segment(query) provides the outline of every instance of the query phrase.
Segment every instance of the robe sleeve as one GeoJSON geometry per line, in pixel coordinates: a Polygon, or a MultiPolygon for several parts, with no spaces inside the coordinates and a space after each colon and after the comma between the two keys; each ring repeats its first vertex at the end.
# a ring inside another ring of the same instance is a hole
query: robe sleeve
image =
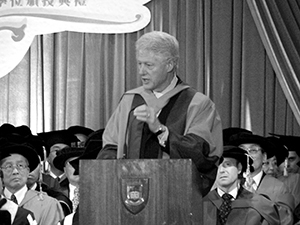
{"type": "Polygon", "coordinates": [[[182,135],[172,131],[172,128],[169,128],[169,138],[167,143],[167,147],[171,158],[191,158],[200,173],[203,180],[202,192],[203,196],[209,192],[215,180],[219,158],[221,157],[223,150],[222,129],[220,116],[216,110],[213,102],[205,96],[199,93],[195,95],[191,102],[187,113],[185,133],[182,135]]]}

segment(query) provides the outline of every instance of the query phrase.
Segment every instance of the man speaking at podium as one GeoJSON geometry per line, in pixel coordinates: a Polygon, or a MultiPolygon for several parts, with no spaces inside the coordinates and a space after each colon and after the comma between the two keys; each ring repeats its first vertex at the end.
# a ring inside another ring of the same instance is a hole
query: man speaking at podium
{"type": "Polygon", "coordinates": [[[177,73],[177,69],[179,56],[179,44],[175,37],[163,32],[155,31],[145,34],[138,39],[136,43],[136,55],[138,66],[138,73],[142,82],[142,86],[124,93],[117,108],[107,123],[103,136],[103,147],[98,155],[97,159],[146,159],[169,158],[173,159],[188,158],[192,159],[203,179],[202,188],[202,195],[207,194],[214,182],[217,170],[218,161],[222,153],[222,129],[220,117],[213,102],[205,95],[195,90],[181,80],[177,73]]]}

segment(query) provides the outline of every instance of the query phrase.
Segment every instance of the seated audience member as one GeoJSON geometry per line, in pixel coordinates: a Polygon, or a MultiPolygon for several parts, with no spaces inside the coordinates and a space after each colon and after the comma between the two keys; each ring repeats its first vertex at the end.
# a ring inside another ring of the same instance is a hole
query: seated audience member
{"type": "Polygon", "coordinates": [[[269,141],[273,142],[276,147],[274,150],[275,150],[275,156],[271,158],[266,160],[264,167],[265,173],[274,176],[285,184],[289,191],[294,197],[295,203],[297,206],[300,202],[300,174],[298,173],[288,173],[287,166],[288,157],[289,153],[287,148],[282,142],[279,138],[272,136],[267,138],[269,141]]]}
{"type": "Polygon", "coordinates": [[[12,201],[8,200],[2,196],[3,184],[2,185],[3,173],[1,169],[0,172],[0,225],[35,225],[37,224],[35,219],[34,218],[34,214],[30,211],[26,209],[20,207],[12,201]]]}
{"type": "MultiPolygon", "coordinates": [[[[39,163],[36,169],[35,169],[29,174],[27,182],[27,187],[32,190],[41,191],[45,192],[50,196],[58,200],[61,205],[64,212],[64,217],[72,212],[72,203],[70,199],[64,194],[54,187],[50,188],[48,186],[42,179],[42,169],[43,165],[41,165],[45,162],[40,162],[42,163],[39,163]]],[[[26,137],[24,141],[32,147],[33,147],[36,152],[41,160],[42,161],[47,160],[45,159],[44,158],[44,147],[43,149],[44,144],[41,138],[37,136],[33,135],[29,136],[26,137]]]]}
{"type": "MultiPolygon", "coordinates": [[[[73,169],[74,167],[74,175],[78,175],[78,179],[79,177],[79,161],[82,160],[96,159],[97,156],[101,148],[102,144],[102,136],[104,129],[100,129],[98,130],[97,130],[91,134],[90,135],[85,143],[84,153],[75,159],[69,162],[72,167],[73,169]]],[[[71,214],[64,218],[60,223],[62,225],[78,225],[79,223],[79,205],[77,205],[77,208],[74,213],[71,214]]]]}
{"type": "Polygon", "coordinates": [[[72,134],[76,136],[78,140],[76,147],[84,147],[85,143],[85,142],[90,134],[94,132],[95,131],[91,129],[83,126],[76,125],[74,126],[70,126],[67,130],[72,134]]]}
{"type": "Polygon", "coordinates": [[[245,180],[244,187],[249,190],[253,192],[267,196],[277,205],[279,212],[281,224],[293,224],[293,211],[295,206],[293,196],[289,192],[287,188],[284,183],[273,177],[269,175],[266,175],[263,171],[263,163],[269,158],[274,157],[274,145],[264,137],[257,135],[245,133],[241,135],[236,137],[236,139],[231,140],[231,144],[239,147],[247,151],[249,155],[253,160],[252,169],[251,173],[249,173],[245,180]]]}
{"type": "Polygon", "coordinates": [[[240,176],[246,171],[247,165],[247,157],[245,151],[235,146],[224,146],[223,159],[220,163],[217,174],[216,183],[217,188],[209,192],[203,199],[203,207],[204,209],[203,214],[204,218],[203,220],[205,225],[218,225],[230,224],[234,225],[241,224],[245,225],[264,224],[268,224],[273,225],[280,224],[278,212],[275,204],[266,197],[249,191],[243,188],[240,184],[239,176],[240,176]]]}
{"type": "Polygon", "coordinates": [[[281,170],[279,166],[280,165],[283,163],[284,163],[288,156],[288,151],[286,147],[279,138],[272,136],[268,136],[270,137],[266,137],[268,141],[270,141],[274,146],[273,150],[274,154],[274,156],[270,157],[264,162],[263,167],[264,172],[268,175],[270,175],[276,178],[278,178],[282,176],[285,176],[284,173],[287,174],[287,170],[285,168],[285,171],[281,170]]]}
{"type": "Polygon", "coordinates": [[[27,145],[11,143],[7,142],[1,146],[0,157],[0,165],[3,172],[3,181],[4,187],[3,195],[7,198],[12,200],[20,207],[28,210],[32,212],[36,220],[38,225],[50,225],[57,224],[64,216],[62,208],[57,200],[45,194],[32,190],[28,190],[26,183],[30,172],[36,168],[40,162],[38,155],[33,148],[27,145]]]}
{"type": "MultiPolygon", "coordinates": [[[[288,150],[287,148],[278,137],[274,136],[267,137],[267,139],[273,143],[275,147],[274,152],[275,152],[275,156],[266,160],[263,167],[265,173],[274,177],[283,182],[286,186],[289,192],[293,195],[295,204],[296,207],[300,202],[300,174],[298,173],[287,173],[288,150]]],[[[299,220],[296,215],[294,218],[295,222],[299,220]]]]}
{"type": "Polygon", "coordinates": [[[68,146],[70,147],[74,144],[75,146],[78,141],[77,137],[70,133],[69,131],[65,130],[58,130],[54,131],[46,132],[42,133],[38,133],[38,136],[42,138],[45,144],[45,148],[47,153],[47,161],[50,165],[49,173],[47,174],[43,174],[43,180],[50,188],[55,187],[53,188],[58,188],[61,181],[65,179],[63,171],[62,171],[58,169],[54,166],[53,161],[59,151],[68,146]]]}
{"type": "Polygon", "coordinates": [[[72,209],[73,213],[75,211],[78,204],[78,202],[74,205],[75,198],[78,198],[79,188],[79,175],[74,175],[75,168],[74,170],[73,166],[69,163],[73,160],[77,158],[81,155],[83,154],[84,150],[83,148],[71,147],[66,147],[59,152],[58,152],[57,156],[54,160],[53,163],[55,166],[57,168],[64,171],[65,174],[67,179],[66,179],[61,183],[60,187],[60,191],[62,192],[72,200],[73,205],[72,209]]]}
{"type": "Polygon", "coordinates": [[[289,174],[294,173],[300,173],[300,168],[297,164],[300,160],[300,149],[298,146],[300,142],[300,136],[283,135],[275,134],[271,134],[278,137],[280,138],[280,139],[287,148],[289,153],[286,167],[289,174]]]}

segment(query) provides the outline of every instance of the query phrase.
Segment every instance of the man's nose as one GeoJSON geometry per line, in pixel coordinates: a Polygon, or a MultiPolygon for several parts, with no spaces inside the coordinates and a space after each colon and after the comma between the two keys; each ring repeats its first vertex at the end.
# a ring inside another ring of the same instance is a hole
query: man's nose
{"type": "Polygon", "coordinates": [[[219,167],[219,172],[222,173],[225,171],[225,168],[222,166],[219,167]]]}
{"type": "Polygon", "coordinates": [[[142,64],[140,64],[139,67],[139,71],[138,71],[140,75],[146,74],[145,73],[145,66],[142,64]]]}
{"type": "Polygon", "coordinates": [[[15,165],[13,168],[13,172],[11,173],[15,174],[18,174],[19,172],[19,171],[15,165]]]}

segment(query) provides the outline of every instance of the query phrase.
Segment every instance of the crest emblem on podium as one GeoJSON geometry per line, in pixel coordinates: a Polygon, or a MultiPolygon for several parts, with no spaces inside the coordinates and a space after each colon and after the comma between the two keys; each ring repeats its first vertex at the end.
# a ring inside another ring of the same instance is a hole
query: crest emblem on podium
{"type": "Polygon", "coordinates": [[[136,214],[140,212],[146,205],[148,200],[149,186],[149,179],[147,178],[130,178],[128,179],[122,179],[122,187],[121,191],[122,201],[125,206],[127,210],[133,214],[136,214]]]}

